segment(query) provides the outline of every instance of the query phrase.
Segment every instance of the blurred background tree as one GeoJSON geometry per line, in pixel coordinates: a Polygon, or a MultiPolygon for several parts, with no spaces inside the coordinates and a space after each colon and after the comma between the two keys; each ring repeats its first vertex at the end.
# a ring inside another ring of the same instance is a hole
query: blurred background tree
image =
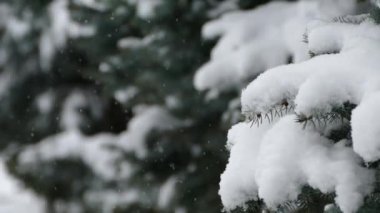
{"type": "Polygon", "coordinates": [[[222,208],[218,194],[219,176],[224,169],[227,157],[224,147],[226,124],[222,118],[230,99],[237,96],[236,92],[227,93],[221,98],[205,102],[204,94],[194,90],[192,82],[195,70],[208,59],[214,41],[203,41],[200,33],[202,25],[208,20],[219,16],[225,12],[239,8],[251,8],[265,1],[175,0],[42,0],[38,1],[6,0],[0,3],[0,100],[0,117],[2,157],[6,163],[9,171],[46,202],[46,212],[201,212],[205,209],[209,212],[219,212],[222,208]]]}

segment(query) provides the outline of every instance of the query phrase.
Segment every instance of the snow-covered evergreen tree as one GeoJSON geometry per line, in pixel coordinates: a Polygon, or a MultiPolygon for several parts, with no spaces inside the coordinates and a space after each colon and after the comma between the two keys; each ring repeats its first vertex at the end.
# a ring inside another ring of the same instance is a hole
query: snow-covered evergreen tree
{"type": "Polygon", "coordinates": [[[242,113],[247,120],[233,126],[228,133],[227,147],[230,152],[229,163],[221,177],[219,194],[226,210],[239,210],[239,208],[254,212],[261,210],[273,210],[281,212],[377,212],[379,199],[378,188],[379,132],[380,128],[376,111],[378,106],[380,55],[380,27],[378,23],[378,8],[365,1],[326,1],[272,2],[248,11],[240,11],[228,13],[204,26],[203,33],[206,38],[220,36],[219,40],[212,52],[212,59],[197,72],[194,80],[195,86],[200,90],[208,90],[214,99],[219,93],[232,88],[243,89],[240,100],[242,113]],[[247,85],[249,79],[255,79],[247,85]]]}
{"type": "MultiPolygon", "coordinates": [[[[206,20],[242,6],[249,7],[244,1],[212,1],[194,0],[188,1],[166,0],[51,0],[37,1],[5,0],[0,3],[0,24],[1,44],[0,48],[1,92],[0,119],[2,147],[1,157],[6,163],[8,170],[38,197],[39,206],[34,212],[41,212],[41,206],[46,205],[46,212],[184,212],[208,210],[217,213],[221,207],[217,193],[219,176],[226,162],[226,155],[223,149],[223,132],[220,127],[221,116],[227,105],[226,100],[216,100],[211,104],[204,103],[202,97],[192,86],[193,72],[207,60],[210,44],[201,40],[199,30],[206,20]]],[[[20,196],[21,203],[28,199],[27,192],[24,198],[20,196]]]]}

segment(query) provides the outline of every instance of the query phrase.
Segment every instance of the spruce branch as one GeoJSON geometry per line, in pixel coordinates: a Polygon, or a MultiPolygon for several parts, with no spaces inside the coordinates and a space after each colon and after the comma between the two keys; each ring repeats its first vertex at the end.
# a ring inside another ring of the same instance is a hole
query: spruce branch
{"type": "Polygon", "coordinates": [[[258,112],[253,111],[255,110],[249,110],[243,111],[243,115],[245,116],[247,122],[251,123],[251,128],[255,123],[259,128],[259,125],[263,123],[265,120],[269,123],[274,122],[272,121],[276,118],[282,117],[288,114],[294,110],[294,108],[293,104],[290,104],[288,100],[284,99],[280,102],[280,103],[276,105],[271,109],[264,113],[258,112]]]}
{"type": "Polygon", "coordinates": [[[303,39],[302,37],[302,42],[306,43],[307,45],[309,43],[308,32],[306,32],[302,35],[303,39]]]}
{"type": "Polygon", "coordinates": [[[263,212],[267,212],[267,209],[264,202],[260,199],[256,200],[252,200],[245,203],[243,207],[238,207],[235,209],[227,212],[234,213],[254,213],[263,212]]]}
{"type": "MultiPolygon", "coordinates": [[[[364,14],[360,15],[348,15],[335,17],[329,22],[333,23],[352,24],[357,25],[362,23],[370,19],[370,14],[364,14]]],[[[311,50],[310,49],[308,53],[310,57],[311,58],[312,58],[319,55],[332,54],[336,54],[340,52],[337,50],[335,51],[318,53],[314,52],[311,50]]],[[[307,31],[303,34],[303,38],[302,41],[307,44],[309,43],[309,32],[307,31]]],[[[380,9],[378,14],[380,18],[380,9]]]]}
{"type": "Polygon", "coordinates": [[[328,204],[330,203],[334,203],[334,199],[335,195],[331,193],[329,194],[324,194],[318,190],[312,188],[307,186],[304,186],[301,193],[297,198],[297,199],[293,201],[289,201],[279,206],[279,210],[282,212],[299,212],[297,213],[305,212],[323,212],[324,207],[328,204]]]}
{"type": "Polygon", "coordinates": [[[357,25],[362,23],[370,18],[370,14],[363,14],[361,15],[349,15],[334,17],[332,20],[332,22],[336,23],[353,24],[357,25]]]}
{"type": "Polygon", "coordinates": [[[317,122],[319,127],[323,127],[329,124],[335,123],[340,122],[338,123],[344,124],[350,121],[351,119],[351,114],[352,110],[357,106],[348,102],[346,102],[342,105],[333,107],[332,110],[328,112],[318,111],[315,112],[310,115],[300,114],[296,114],[297,118],[296,117],[296,122],[303,123],[303,128],[305,128],[306,127],[308,123],[312,123],[315,128],[317,122]]]}

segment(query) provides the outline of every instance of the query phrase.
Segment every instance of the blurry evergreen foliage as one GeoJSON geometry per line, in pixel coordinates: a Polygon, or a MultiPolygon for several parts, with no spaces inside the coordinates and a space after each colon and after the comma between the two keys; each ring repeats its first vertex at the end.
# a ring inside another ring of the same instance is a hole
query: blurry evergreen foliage
{"type": "MultiPolygon", "coordinates": [[[[77,159],[58,160],[44,163],[35,168],[24,170],[18,168],[17,156],[24,146],[36,143],[47,137],[63,131],[60,116],[66,99],[70,94],[80,91],[92,102],[78,109],[82,119],[80,129],[83,134],[90,135],[107,132],[119,133],[125,129],[129,120],[133,117],[132,108],[139,104],[164,106],[179,119],[192,119],[191,125],[179,129],[151,133],[148,140],[149,153],[144,160],[125,153],[125,159],[139,166],[131,183],[157,200],[157,188],[173,175],[180,180],[177,186],[177,195],[168,210],[158,209],[153,202],[132,204],[123,206],[115,206],[114,212],[173,212],[175,207],[183,207],[192,212],[220,212],[222,208],[218,194],[219,177],[226,165],[227,153],[224,148],[225,132],[221,118],[228,105],[228,101],[238,94],[225,94],[222,98],[208,102],[204,102],[204,95],[195,90],[192,83],[195,70],[208,59],[213,42],[202,40],[200,32],[203,25],[209,18],[207,12],[222,1],[212,0],[164,0],[156,10],[156,15],[146,20],[138,16],[135,6],[125,1],[114,0],[100,1],[107,9],[99,10],[82,6],[72,1],[68,1],[72,19],[79,23],[96,27],[96,32],[94,36],[79,38],[69,38],[65,46],[57,49],[49,69],[43,69],[40,63],[39,41],[43,31],[50,23],[48,8],[53,0],[26,1],[22,0],[3,0],[19,19],[28,21],[30,32],[22,38],[12,38],[0,30],[0,44],[6,49],[8,56],[6,63],[0,65],[0,73],[10,72],[15,76],[9,89],[1,98],[0,111],[0,134],[1,148],[9,152],[8,166],[10,171],[32,189],[48,201],[47,212],[54,212],[57,201],[78,203],[84,212],[96,212],[101,210],[84,202],[83,196],[86,191],[100,187],[116,190],[127,186],[122,182],[108,182],[98,177],[84,163],[77,159]],[[122,49],[118,48],[118,40],[127,37],[143,38],[151,35],[161,35],[144,47],[122,49]],[[114,97],[115,91],[130,86],[138,88],[138,94],[126,103],[119,103],[114,97]],[[36,105],[38,97],[47,92],[55,98],[52,108],[48,113],[41,113],[36,105]],[[167,97],[175,97],[179,102],[177,107],[166,107],[167,97]],[[103,63],[110,67],[107,72],[101,72],[98,67],[103,63]],[[101,110],[101,116],[93,114],[94,108],[101,110]],[[195,154],[194,147],[200,149],[195,154]]],[[[241,8],[251,8],[266,1],[238,1],[241,8]]]]}

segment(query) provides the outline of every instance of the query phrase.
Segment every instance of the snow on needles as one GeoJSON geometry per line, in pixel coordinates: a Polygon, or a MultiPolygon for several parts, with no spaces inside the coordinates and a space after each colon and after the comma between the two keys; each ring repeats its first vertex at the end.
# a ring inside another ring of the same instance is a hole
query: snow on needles
{"type": "Polygon", "coordinates": [[[0,212],[13,213],[25,212],[34,213],[39,213],[44,211],[46,204],[44,201],[35,194],[23,188],[22,184],[18,182],[11,176],[7,170],[4,159],[0,159],[0,181],[1,185],[0,192],[1,201],[0,208],[0,212]]]}
{"type": "Polygon", "coordinates": [[[237,124],[229,132],[229,141],[233,141],[230,158],[226,170],[221,176],[220,189],[220,194],[224,205],[227,210],[242,206],[245,202],[261,197],[268,206],[274,208],[287,201],[295,200],[299,194],[303,186],[307,184],[325,193],[336,192],[336,202],[344,212],[355,212],[362,203],[364,198],[371,190],[371,184],[374,179],[373,172],[360,166],[360,160],[350,148],[345,146],[345,140],[335,144],[311,129],[304,129],[298,124],[294,122],[295,116],[288,115],[276,123],[263,125],[258,128],[250,128],[250,124],[244,123],[237,124]]]}
{"type": "Polygon", "coordinates": [[[220,91],[238,87],[246,80],[256,76],[268,69],[279,65],[288,63],[290,59],[295,62],[300,62],[309,58],[306,44],[301,42],[308,22],[314,19],[329,19],[333,16],[344,15],[355,11],[355,1],[351,0],[338,1],[328,0],[319,1],[313,0],[312,1],[286,2],[271,2],[267,4],[248,11],[235,11],[225,14],[218,19],[206,23],[203,28],[203,36],[207,39],[220,38],[211,55],[211,60],[200,68],[195,75],[194,82],[195,87],[199,90],[216,90],[220,91]]]}
{"type": "MultiPolygon", "coordinates": [[[[26,168],[38,163],[55,159],[78,158],[82,159],[99,177],[110,180],[129,177],[134,170],[131,164],[127,161],[121,161],[123,152],[133,153],[140,158],[144,158],[147,152],[146,141],[146,137],[150,132],[155,130],[159,131],[168,130],[184,124],[172,116],[164,108],[157,106],[140,106],[136,115],[129,123],[127,130],[118,135],[104,134],[100,134],[88,137],[79,132],[77,122],[66,122],[66,124],[72,124],[72,127],[66,127],[66,131],[54,136],[49,137],[37,144],[28,146],[20,155],[19,159],[21,164],[26,166],[26,168]]],[[[74,106],[65,106],[69,109],[63,111],[69,111],[74,106]]]]}
{"type": "Polygon", "coordinates": [[[140,18],[144,19],[148,19],[154,17],[157,7],[161,5],[162,4],[162,0],[126,0],[131,4],[136,5],[137,14],[140,18]]]}
{"type": "Polygon", "coordinates": [[[70,12],[68,8],[69,6],[69,0],[55,0],[50,3],[48,10],[48,15],[50,20],[50,24],[43,31],[40,40],[39,45],[41,61],[41,66],[45,69],[49,69],[55,52],[58,49],[64,47],[68,38],[74,38],[84,36],[90,36],[95,33],[95,29],[90,26],[82,25],[72,20],[70,12]]]}
{"type": "Polygon", "coordinates": [[[339,107],[348,102],[358,106],[364,98],[379,90],[380,86],[380,73],[377,71],[380,66],[380,27],[368,20],[360,24],[330,23],[326,23],[322,26],[310,29],[309,36],[309,41],[310,51],[319,53],[327,53],[332,50],[331,46],[322,47],[329,43],[334,45],[334,52],[340,52],[337,54],[326,54],[315,57],[307,61],[296,64],[282,66],[271,69],[261,75],[251,83],[247,87],[242,93],[241,99],[243,112],[254,113],[267,113],[272,108],[286,100],[289,104],[294,102],[296,113],[307,117],[324,113],[329,112],[335,107],[339,107]]]}
{"type": "Polygon", "coordinates": [[[117,161],[122,156],[110,148],[114,140],[114,136],[105,134],[90,137],[86,137],[76,130],[71,130],[73,131],[64,132],[54,136],[45,139],[38,144],[27,147],[24,152],[22,152],[19,158],[21,165],[28,167],[30,167],[41,162],[45,162],[56,159],[78,158],[82,160],[99,176],[107,180],[111,180],[117,178],[124,178],[129,176],[133,170],[132,165],[125,163],[118,168],[115,167],[117,161]],[[122,169],[126,171],[118,171],[122,169]]]}
{"type": "Polygon", "coordinates": [[[380,91],[378,91],[365,98],[361,104],[353,111],[351,120],[352,128],[353,148],[365,161],[369,162],[376,161],[380,159],[380,140],[379,142],[380,134],[380,129],[378,123],[380,117],[377,112],[380,106],[380,91]]]}
{"type": "Polygon", "coordinates": [[[278,36],[281,26],[286,18],[294,13],[294,8],[291,3],[280,2],[276,2],[261,7],[256,10],[250,11],[238,11],[225,14],[219,19],[210,22],[205,25],[203,29],[203,36],[206,38],[214,38],[221,35],[220,40],[212,52],[212,59],[197,71],[194,81],[195,87],[199,90],[213,89],[218,90],[224,90],[235,86],[244,79],[247,75],[259,73],[266,69],[276,65],[286,63],[288,56],[288,52],[278,36]],[[265,15],[274,10],[279,12],[269,17],[265,15]],[[268,55],[272,53],[276,53],[272,58],[268,55]],[[256,45],[261,47],[255,48],[256,45]]]}
{"type": "Polygon", "coordinates": [[[184,125],[184,122],[177,119],[168,112],[164,108],[156,106],[140,106],[134,111],[138,114],[129,122],[128,126],[127,131],[123,132],[119,137],[119,144],[124,150],[129,151],[133,151],[137,157],[142,158],[146,156],[147,152],[147,148],[145,142],[147,136],[151,131],[155,130],[160,131],[169,130],[174,128],[178,128],[179,126],[184,125]]]}
{"type": "MultiPolygon", "coordinates": [[[[376,112],[380,105],[380,26],[374,23],[368,15],[347,16],[329,21],[317,20],[305,25],[305,45],[312,58],[291,64],[274,67],[261,74],[244,89],[241,96],[242,112],[250,119],[253,115],[260,119],[269,114],[271,118],[273,112],[287,107],[293,110],[286,110],[285,115],[277,115],[255,128],[247,123],[239,123],[229,130],[227,146],[230,151],[229,163],[221,178],[219,194],[226,209],[231,210],[251,200],[263,199],[267,206],[274,209],[288,201],[295,201],[304,186],[309,186],[324,193],[336,193],[335,202],[344,213],[356,212],[364,202],[364,198],[371,193],[374,183],[374,172],[363,165],[363,161],[372,162],[380,159],[380,131],[379,116],[376,112]],[[295,121],[301,117],[311,120],[318,120],[323,115],[334,112],[335,109],[344,107],[347,103],[353,106],[352,116],[342,117],[341,125],[350,125],[352,137],[336,141],[328,140],[327,132],[336,127],[337,123],[326,123],[322,126],[310,125],[301,125],[295,121]]],[[[230,61],[229,68],[236,66],[241,61],[230,61]]],[[[236,43],[248,40],[240,37],[236,43]]],[[[209,63],[214,63],[215,55],[209,63]]],[[[233,52],[230,48],[227,52],[233,52]]]]}

